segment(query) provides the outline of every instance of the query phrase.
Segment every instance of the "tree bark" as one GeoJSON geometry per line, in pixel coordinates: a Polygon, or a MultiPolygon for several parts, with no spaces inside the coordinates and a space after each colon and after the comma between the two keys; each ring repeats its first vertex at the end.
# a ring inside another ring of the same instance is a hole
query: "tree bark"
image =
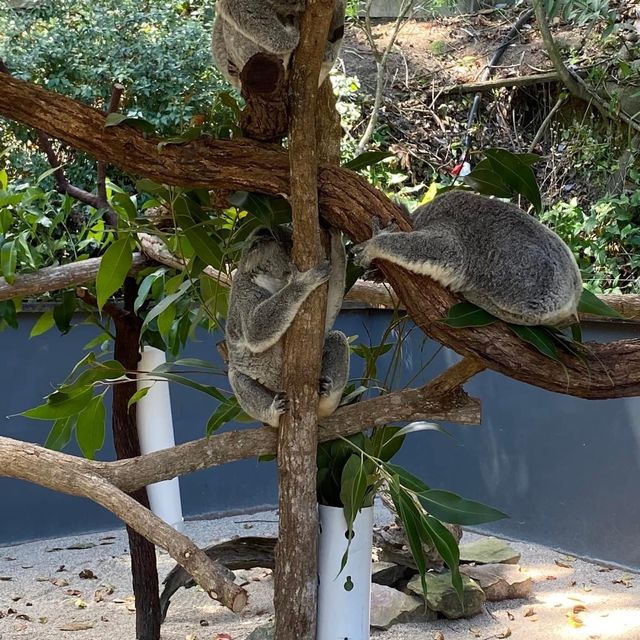
{"type": "MultiPolygon", "coordinates": [[[[60,460],[72,461],[78,470],[101,476],[123,491],[130,492],[150,484],[230,462],[277,453],[277,433],[273,428],[263,427],[218,434],[131,459],[109,462],[93,461],[71,456],[5,437],[0,437],[0,477],[14,477],[34,482],[34,478],[21,476],[14,460],[22,450],[37,458],[42,469],[58,465],[60,460]]],[[[332,415],[321,420],[318,437],[321,442],[349,436],[372,427],[402,421],[444,421],[462,424],[480,424],[480,402],[460,391],[439,397],[428,387],[394,392],[372,399],[342,407],[332,415]]]]}
{"type": "MultiPolygon", "coordinates": [[[[136,622],[136,640],[159,640],[161,620],[159,594],[159,584],[155,549],[155,545],[128,525],[127,528],[131,560],[132,581],[135,598],[136,622]]],[[[137,429],[135,406],[129,407],[128,403],[136,391],[136,382],[132,378],[131,382],[114,385],[112,391],[112,427],[116,454],[119,459],[135,458],[141,455],[137,429]]],[[[128,371],[136,371],[138,364],[141,327],[142,323],[132,308],[138,290],[134,279],[127,278],[124,285],[125,305],[122,313],[113,316],[115,327],[114,357],[128,371]]],[[[146,508],[150,509],[148,496],[145,487],[130,492],[130,496],[146,508]]]]}
{"type": "MultiPolygon", "coordinates": [[[[289,398],[289,409],[281,420],[278,435],[279,511],[279,536],[274,577],[275,640],[314,640],[316,635],[318,574],[317,565],[318,511],[316,490],[318,426],[318,393],[324,338],[324,329],[327,286],[323,285],[314,291],[303,304],[285,335],[284,349],[283,386],[289,398]]],[[[299,270],[306,271],[319,265],[325,258],[319,223],[318,204],[318,155],[316,147],[316,107],[320,69],[334,6],[334,0],[309,0],[301,20],[299,45],[294,55],[289,88],[289,119],[290,194],[293,228],[293,261],[299,270]]]]}
{"type": "MultiPolygon", "coordinates": [[[[289,166],[286,153],[282,150],[248,140],[230,141],[202,139],[183,145],[170,145],[158,150],[158,139],[145,136],[130,126],[104,127],[104,116],[101,112],[49,91],[6,75],[0,75],[0,115],[37,128],[124,170],[168,184],[197,187],[245,190],[275,195],[289,193],[289,166]]],[[[429,278],[410,273],[397,266],[382,263],[382,269],[415,322],[426,334],[462,355],[479,360],[492,369],[512,378],[555,392],[591,399],[626,397],[640,395],[640,340],[623,340],[603,345],[587,343],[588,350],[582,359],[566,353],[560,355],[561,363],[554,362],[517,338],[501,322],[485,327],[454,329],[441,323],[449,308],[459,299],[429,278]]],[[[394,221],[403,230],[410,229],[398,207],[354,172],[324,165],[319,174],[319,206],[324,220],[360,243],[371,236],[370,218],[376,214],[384,224],[394,221]]]]}

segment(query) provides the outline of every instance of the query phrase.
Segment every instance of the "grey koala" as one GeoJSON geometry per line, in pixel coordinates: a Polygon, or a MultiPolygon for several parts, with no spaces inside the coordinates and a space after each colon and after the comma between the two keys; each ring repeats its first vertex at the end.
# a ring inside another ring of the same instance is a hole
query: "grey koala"
{"type": "Polygon", "coordinates": [[[312,291],[325,282],[329,283],[325,323],[325,338],[319,389],[320,397],[318,415],[322,417],[331,414],[337,408],[348,380],[349,360],[349,348],[346,336],[338,331],[330,331],[340,310],[344,293],[346,273],[346,256],[340,233],[331,229],[331,262],[305,272],[298,272],[291,258],[291,233],[283,228],[276,231],[263,228],[256,231],[249,239],[233,277],[225,335],[228,351],[230,384],[241,407],[250,416],[274,427],[278,427],[280,415],[287,411],[288,401],[282,390],[283,348],[283,337],[304,301],[312,291]]]}
{"type": "Polygon", "coordinates": [[[577,320],[577,308],[582,291],[581,276],[574,256],[559,236],[515,205],[462,191],[451,191],[416,209],[412,216],[414,232],[377,231],[372,238],[354,248],[357,263],[366,267],[375,259],[387,260],[416,273],[427,275],[452,291],[460,292],[466,299],[501,319],[519,325],[552,325],[565,326],[577,320]]]}
{"type": "MultiPolygon", "coordinates": [[[[216,7],[217,12],[212,34],[212,51],[216,66],[229,82],[235,86],[240,87],[240,74],[247,61],[255,54],[261,52],[271,53],[280,57],[286,70],[292,54],[299,42],[299,20],[306,7],[306,0],[218,0],[216,7]]],[[[339,54],[344,32],[345,0],[336,0],[322,67],[319,84],[326,78],[339,54]]]]}

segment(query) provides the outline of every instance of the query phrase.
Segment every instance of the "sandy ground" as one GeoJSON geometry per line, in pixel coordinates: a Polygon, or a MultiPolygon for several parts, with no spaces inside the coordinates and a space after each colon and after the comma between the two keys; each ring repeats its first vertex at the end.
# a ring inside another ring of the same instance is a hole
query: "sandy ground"
{"type": "MultiPolygon", "coordinates": [[[[130,580],[128,547],[124,530],[41,541],[0,548],[0,639],[59,640],[133,640],[135,636],[134,605],[130,580]],[[81,578],[79,573],[88,569],[95,577],[81,578]]],[[[529,599],[490,603],[485,613],[467,620],[455,621],[440,620],[422,624],[400,624],[387,631],[371,633],[374,640],[460,640],[512,638],[516,640],[640,640],[640,576],[627,571],[595,565],[537,545],[513,542],[513,546],[522,554],[521,565],[527,568],[534,581],[533,593],[529,599]]],[[[238,572],[239,580],[246,581],[251,600],[247,609],[239,616],[230,613],[197,589],[181,590],[174,596],[162,634],[163,640],[215,640],[219,634],[227,633],[233,640],[243,640],[253,628],[269,620],[272,614],[272,576],[269,570],[256,569],[248,572],[238,572]]],[[[239,535],[276,535],[276,514],[271,512],[213,520],[187,522],[187,533],[202,545],[239,535]]],[[[166,553],[159,552],[159,572],[163,576],[175,565],[166,553]]],[[[466,533],[462,542],[477,539],[477,534],[466,533]]]]}

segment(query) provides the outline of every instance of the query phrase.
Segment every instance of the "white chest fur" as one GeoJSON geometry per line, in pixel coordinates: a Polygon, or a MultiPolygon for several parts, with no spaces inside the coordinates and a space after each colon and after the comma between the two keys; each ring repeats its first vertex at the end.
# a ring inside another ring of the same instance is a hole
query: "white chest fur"
{"type": "Polygon", "coordinates": [[[266,290],[271,294],[273,294],[277,292],[283,288],[285,284],[281,279],[275,278],[266,274],[258,274],[254,279],[254,283],[258,286],[266,290]]]}

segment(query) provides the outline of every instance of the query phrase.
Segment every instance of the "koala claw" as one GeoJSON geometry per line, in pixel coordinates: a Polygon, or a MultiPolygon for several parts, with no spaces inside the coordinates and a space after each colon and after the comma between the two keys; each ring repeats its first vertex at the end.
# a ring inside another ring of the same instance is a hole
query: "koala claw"
{"type": "Polygon", "coordinates": [[[334,385],[333,380],[330,376],[324,376],[320,378],[319,393],[322,396],[326,396],[330,395],[334,385]]]}
{"type": "Polygon", "coordinates": [[[281,415],[288,411],[289,407],[289,400],[284,392],[277,392],[274,397],[273,406],[274,411],[277,415],[281,415]]]}
{"type": "Polygon", "coordinates": [[[352,249],[353,260],[356,265],[366,268],[370,265],[372,259],[369,257],[367,249],[369,248],[368,241],[363,242],[363,243],[353,246],[352,249]]]}

